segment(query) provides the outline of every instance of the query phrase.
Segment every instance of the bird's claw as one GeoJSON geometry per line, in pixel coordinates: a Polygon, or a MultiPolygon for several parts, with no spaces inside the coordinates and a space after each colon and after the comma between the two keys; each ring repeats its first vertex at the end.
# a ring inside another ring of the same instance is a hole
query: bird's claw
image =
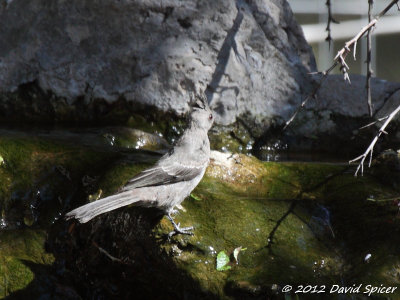
{"type": "Polygon", "coordinates": [[[175,235],[178,234],[190,235],[194,235],[195,234],[191,231],[195,228],[191,227],[193,226],[187,227],[180,228],[180,223],[176,224],[169,212],[167,216],[171,222],[174,228],[175,229],[168,234],[168,238],[170,238],[175,235]]]}
{"type": "Polygon", "coordinates": [[[175,235],[178,234],[191,235],[191,236],[195,234],[191,231],[194,229],[193,226],[180,228],[180,223],[178,223],[177,226],[174,226],[174,230],[169,233],[168,236],[170,238],[175,235]]]}

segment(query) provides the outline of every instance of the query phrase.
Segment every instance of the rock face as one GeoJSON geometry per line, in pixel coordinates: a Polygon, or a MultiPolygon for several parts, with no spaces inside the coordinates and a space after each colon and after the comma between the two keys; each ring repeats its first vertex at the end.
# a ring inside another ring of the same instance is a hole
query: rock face
{"type": "MultiPolygon", "coordinates": [[[[314,105],[310,105],[316,110],[323,111],[328,110],[341,115],[354,118],[361,117],[368,115],[367,99],[365,87],[366,76],[358,75],[350,75],[351,85],[344,81],[342,75],[330,75],[327,79],[326,83],[322,85],[318,95],[319,101],[315,101],[314,105]]],[[[377,78],[372,78],[371,85],[371,96],[373,101],[374,115],[380,117],[390,113],[399,103],[400,92],[400,83],[391,82],[377,78]]]]}
{"type": "MultiPolygon", "coordinates": [[[[8,1],[0,9],[0,121],[53,121],[61,122],[90,121],[96,124],[126,125],[163,134],[169,139],[166,128],[176,127],[163,124],[188,110],[189,92],[205,91],[215,112],[216,125],[211,135],[212,148],[237,152],[251,152],[261,158],[264,149],[315,150],[338,152],[352,147],[354,154],[362,150],[376,132],[370,128],[361,140],[357,135],[360,127],[372,121],[368,118],[363,76],[352,76],[350,86],[337,75],[329,75],[318,93],[318,98],[301,111],[289,129],[282,133],[281,126],[310,92],[313,80],[308,73],[316,69],[311,49],[304,39],[301,29],[294,19],[288,3],[282,0],[164,0],[100,0],[95,2],[86,0],[57,1],[33,0],[28,2],[8,1]],[[150,123],[158,124],[161,129],[147,128],[150,123]]],[[[372,83],[372,96],[377,118],[386,115],[397,106],[400,84],[374,79],[372,83]]],[[[399,143],[400,135],[392,134],[388,138],[399,143]]]]}
{"type": "MultiPolygon", "coordinates": [[[[0,95],[14,92],[23,84],[34,82],[44,91],[61,98],[69,104],[82,97],[86,105],[94,99],[104,99],[110,103],[120,99],[153,106],[164,111],[170,110],[178,114],[188,111],[189,91],[205,90],[217,113],[216,120],[219,124],[233,123],[240,114],[259,124],[268,124],[275,117],[287,118],[309,86],[308,72],[315,70],[314,58],[299,26],[294,19],[288,3],[282,0],[209,0],[205,1],[183,0],[102,0],[93,2],[86,0],[57,1],[33,0],[28,2],[6,1],[0,9],[0,95]]],[[[6,98],[9,103],[14,99],[6,98]]],[[[0,102],[6,101],[4,96],[0,102]]]]}
{"type": "MultiPolygon", "coordinates": [[[[318,92],[316,101],[310,100],[308,105],[300,112],[285,134],[295,138],[296,142],[288,142],[294,149],[313,149],[329,151],[337,153],[350,151],[352,156],[365,149],[383,123],[379,122],[367,128],[360,130],[360,128],[378,119],[388,115],[397,108],[400,102],[400,83],[392,82],[376,78],[372,79],[371,84],[372,88],[373,118],[368,117],[368,110],[365,86],[365,76],[355,75],[350,76],[351,84],[344,81],[342,75],[329,75],[318,92]]],[[[393,143],[400,143],[399,126],[399,120],[397,116],[391,123],[388,130],[390,134],[384,138],[382,136],[377,146],[378,152],[386,147],[393,147],[393,143]],[[381,141],[385,142],[380,146],[381,141]]]]}

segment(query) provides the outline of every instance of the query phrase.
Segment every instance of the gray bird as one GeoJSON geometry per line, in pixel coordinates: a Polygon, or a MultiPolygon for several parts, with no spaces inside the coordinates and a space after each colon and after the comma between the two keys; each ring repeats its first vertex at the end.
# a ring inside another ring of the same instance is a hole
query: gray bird
{"type": "Polygon", "coordinates": [[[212,112],[207,104],[207,100],[203,94],[202,96],[196,96],[192,109],[188,126],[174,147],[158,161],[154,167],[145,170],[135,176],[116,194],[79,207],[66,214],[67,219],[76,218],[80,223],[85,223],[99,215],[131,204],[148,207],[156,207],[164,211],[174,227],[174,231],[170,234],[192,234],[193,227],[180,228],[180,224],[176,224],[171,215],[174,211],[174,207],[178,205],[188,196],[201,180],[209,163],[210,153],[210,145],[208,137],[208,131],[212,126],[214,118],[212,112]]]}

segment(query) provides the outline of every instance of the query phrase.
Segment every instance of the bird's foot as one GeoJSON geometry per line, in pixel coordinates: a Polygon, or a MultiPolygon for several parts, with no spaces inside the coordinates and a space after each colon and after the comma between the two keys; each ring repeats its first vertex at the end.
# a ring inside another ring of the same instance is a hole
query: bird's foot
{"type": "Polygon", "coordinates": [[[175,235],[178,234],[193,235],[195,234],[191,231],[195,228],[191,227],[193,226],[187,227],[180,228],[180,223],[176,224],[176,223],[171,216],[169,212],[167,216],[174,228],[175,229],[168,234],[168,238],[170,238],[175,235]]]}
{"type": "Polygon", "coordinates": [[[193,231],[192,233],[193,228],[192,226],[188,227],[186,227],[180,228],[179,225],[180,225],[179,222],[175,228],[174,226],[174,230],[169,233],[168,236],[170,238],[175,235],[178,234],[190,235],[194,235],[193,231]]]}

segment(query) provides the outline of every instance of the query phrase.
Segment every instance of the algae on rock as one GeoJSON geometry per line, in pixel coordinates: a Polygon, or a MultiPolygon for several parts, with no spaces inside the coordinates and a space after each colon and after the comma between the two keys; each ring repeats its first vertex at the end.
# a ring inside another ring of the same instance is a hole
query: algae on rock
{"type": "MultiPolygon", "coordinates": [[[[247,298],[276,295],[283,284],[336,284],[341,281],[348,282],[398,284],[397,272],[400,262],[397,257],[400,241],[396,234],[399,225],[398,208],[390,203],[366,201],[370,196],[387,197],[396,195],[396,190],[377,181],[372,177],[355,178],[347,165],[299,163],[266,163],[247,155],[212,152],[211,162],[203,180],[193,192],[194,196],[183,201],[184,210],[175,217],[183,226],[194,225],[194,237],[176,236],[169,241],[165,239],[172,226],[156,210],[134,207],[127,207],[103,215],[86,224],[80,225],[56,221],[65,211],[88,201],[89,196],[112,194],[132,176],[154,162],[160,155],[131,149],[116,148],[103,141],[107,145],[90,147],[87,140],[71,144],[59,139],[55,141],[48,138],[3,136],[0,140],[0,153],[5,162],[0,166],[2,211],[9,230],[0,232],[2,273],[8,284],[3,286],[2,294],[29,293],[33,287],[35,273],[28,262],[61,270],[59,280],[68,282],[76,294],[128,297],[144,295],[156,297],[161,292],[179,298],[189,295],[195,298],[247,298]],[[230,257],[229,268],[222,273],[216,269],[217,254],[222,251],[230,257]],[[43,247],[44,231],[49,234],[46,241],[51,254],[46,254],[43,247]],[[232,259],[236,250],[240,246],[247,249],[239,254],[239,260],[232,259]],[[15,247],[23,250],[12,253],[8,250],[15,247]],[[367,253],[372,255],[367,263],[363,260],[367,253]],[[24,241],[26,248],[19,246],[24,241]]],[[[43,268],[41,272],[54,276],[49,269],[43,268]]]]}
{"type": "Polygon", "coordinates": [[[0,298],[4,298],[15,292],[25,288],[35,279],[35,275],[29,266],[29,264],[36,264],[49,266],[54,263],[54,258],[52,254],[48,253],[44,250],[44,245],[46,237],[45,231],[41,230],[21,229],[23,230],[0,231],[0,298]]]}

